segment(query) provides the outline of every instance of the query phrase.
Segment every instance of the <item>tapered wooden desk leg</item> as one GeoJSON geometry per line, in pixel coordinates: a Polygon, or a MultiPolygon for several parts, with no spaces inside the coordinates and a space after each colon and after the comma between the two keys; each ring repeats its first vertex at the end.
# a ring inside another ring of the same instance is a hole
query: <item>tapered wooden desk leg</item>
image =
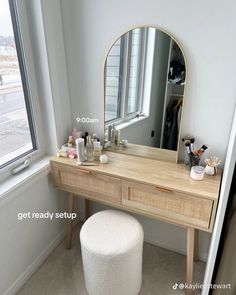
{"type": "MultiPolygon", "coordinates": [[[[190,285],[192,284],[193,278],[193,271],[194,253],[195,233],[195,229],[193,228],[187,228],[187,284],[190,285]]],[[[192,295],[192,289],[188,288],[186,290],[186,294],[188,295],[192,295]]]]}
{"type": "Polygon", "coordinates": [[[199,230],[197,229],[195,229],[194,240],[194,260],[196,263],[199,259],[198,253],[199,249],[199,230]]]}
{"type": "Polygon", "coordinates": [[[85,199],[85,216],[86,220],[89,218],[90,214],[90,201],[87,199],[85,199]]]}
{"type": "MultiPolygon", "coordinates": [[[[72,218],[68,218],[67,221],[67,233],[66,248],[69,249],[71,248],[72,244],[72,234],[73,226],[73,222],[72,218]]],[[[73,213],[74,207],[74,196],[71,192],[68,197],[68,208],[67,212],[70,214],[73,213]]]]}

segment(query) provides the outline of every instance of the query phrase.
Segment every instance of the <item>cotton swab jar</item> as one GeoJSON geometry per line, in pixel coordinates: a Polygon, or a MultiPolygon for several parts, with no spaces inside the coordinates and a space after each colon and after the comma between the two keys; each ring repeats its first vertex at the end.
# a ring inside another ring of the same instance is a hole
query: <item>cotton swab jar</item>
{"type": "Polygon", "coordinates": [[[191,169],[190,176],[192,179],[196,180],[200,181],[198,180],[203,180],[204,176],[204,174],[205,168],[201,166],[193,166],[191,169]]]}

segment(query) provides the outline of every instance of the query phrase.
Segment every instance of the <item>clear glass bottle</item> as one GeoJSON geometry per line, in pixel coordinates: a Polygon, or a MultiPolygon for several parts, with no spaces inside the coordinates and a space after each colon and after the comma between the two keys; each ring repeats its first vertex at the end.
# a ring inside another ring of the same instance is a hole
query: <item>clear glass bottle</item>
{"type": "Polygon", "coordinates": [[[101,152],[101,146],[100,142],[95,142],[93,143],[94,147],[94,159],[95,161],[99,161],[100,160],[101,152]]]}
{"type": "Polygon", "coordinates": [[[115,129],[117,130],[115,130],[114,142],[117,147],[121,146],[120,145],[120,130],[115,129]]]}
{"type": "Polygon", "coordinates": [[[93,161],[94,159],[94,148],[92,140],[90,134],[88,137],[87,135],[86,146],[86,153],[87,161],[93,161]]]}

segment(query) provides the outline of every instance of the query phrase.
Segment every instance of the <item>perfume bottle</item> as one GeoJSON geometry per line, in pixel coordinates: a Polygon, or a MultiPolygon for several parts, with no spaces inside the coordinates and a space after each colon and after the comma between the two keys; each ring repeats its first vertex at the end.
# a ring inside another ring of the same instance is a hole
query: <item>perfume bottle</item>
{"type": "Polygon", "coordinates": [[[75,142],[73,138],[73,136],[69,136],[68,145],[67,143],[68,147],[72,148],[70,147],[74,147],[72,146],[76,143],[75,142]]]}
{"type": "Polygon", "coordinates": [[[93,161],[94,159],[94,149],[92,140],[90,135],[87,136],[86,145],[86,153],[87,161],[93,161]]]}

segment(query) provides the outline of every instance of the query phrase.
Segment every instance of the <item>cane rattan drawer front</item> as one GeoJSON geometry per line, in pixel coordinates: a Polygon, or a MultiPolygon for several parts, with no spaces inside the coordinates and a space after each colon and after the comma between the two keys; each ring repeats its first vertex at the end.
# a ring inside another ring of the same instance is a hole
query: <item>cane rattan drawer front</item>
{"type": "Polygon", "coordinates": [[[52,170],[54,182],[55,186],[64,190],[69,190],[76,193],[87,196],[96,200],[102,200],[114,203],[121,203],[121,180],[118,178],[98,173],[94,173],[88,169],[80,168],[74,168],[52,164],[52,170]]]}
{"type": "Polygon", "coordinates": [[[97,165],[87,167],[78,165],[76,160],[56,157],[51,159],[52,176],[55,187],[79,196],[134,213],[171,223],[185,227],[190,227],[208,232],[212,232],[216,215],[221,179],[221,170],[214,176],[205,176],[203,181],[195,181],[191,179],[189,172],[183,164],[176,164],[115,153],[106,152],[110,161],[106,164],[97,163],[97,165]]]}
{"type": "Polygon", "coordinates": [[[208,199],[201,198],[177,192],[168,189],[137,183],[139,182],[122,181],[122,205],[125,206],[135,208],[141,211],[146,211],[163,219],[178,224],[195,226],[206,230],[209,228],[210,224],[213,206],[213,201],[208,199]]]}

